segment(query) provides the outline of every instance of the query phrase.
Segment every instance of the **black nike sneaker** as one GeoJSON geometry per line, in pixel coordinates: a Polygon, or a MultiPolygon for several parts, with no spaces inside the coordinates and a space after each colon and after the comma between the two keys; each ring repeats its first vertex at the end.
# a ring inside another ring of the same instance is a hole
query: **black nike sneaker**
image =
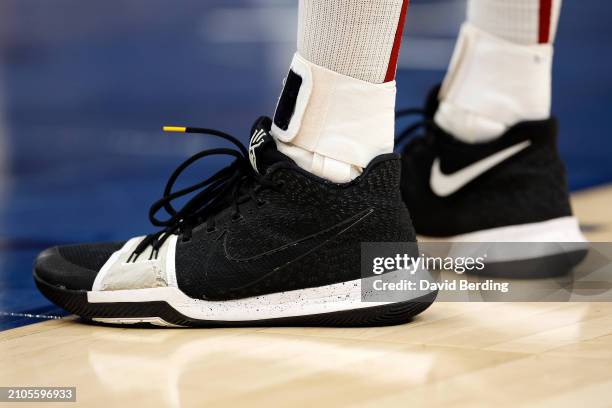
{"type": "Polygon", "coordinates": [[[346,184],[336,184],[317,177],[303,170],[279,151],[269,132],[272,120],[261,117],[254,126],[249,149],[231,135],[209,129],[169,128],[165,130],[209,134],[228,140],[238,149],[219,148],[202,151],[181,164],[168,180],[163,197],[151,207],[150,218],[154,225],[162,228],[161,232],[123,242],[66,246],[45,250],[36,260],[33,277],[42,293],[57,305],[81,317],[107,323],[150,323],[159,325],[194,326],[314,325],[351,326],[402,324],[429,307],[436,295],[434,291],[409,295],[393,302],[369,302],[362,299],[361,242],[415,242],[415,235],[407,209],[400,196],[400,158],[392,154],[375,158],[358,179],[346,184]],[[172,187],[181,173],[196,160],[213,155],[229,155],[235,159],[230,165],[196,185],[174,192],[172,187]],[[180,209],[173,208],[172,201],[189,194],[193,197],[180,209]],[[158,219],[157,214],[162,208],[170,215],[167,220],[158,219]]]}
{"type": "Polygon", "coordinates": [[[557,152],[557,123],[555,119],[519,123],[500,137],[490,142],[470,144],[463,143],[436,125],[433,119],[437,110],[439,86],[429,93],[424,109],[410,109],[398,112],[398,116],[422,115],[424,119],[409,127],[397,137],[397,144],[404,142],[422,128],[425,133],[408,141],[402,153],[403,162],[401,186],[403,197],[408,207],[420,240],[453,243],[498,243],[490,246],[486,268],[479,273],[503,277],[531,278],[548,277],[564,274],[583,259],[586,253],[586,241],[571,210],[564,166],[557,152]],[[502,243],[537,243],[537,245],[511,245],[502,243]]]}

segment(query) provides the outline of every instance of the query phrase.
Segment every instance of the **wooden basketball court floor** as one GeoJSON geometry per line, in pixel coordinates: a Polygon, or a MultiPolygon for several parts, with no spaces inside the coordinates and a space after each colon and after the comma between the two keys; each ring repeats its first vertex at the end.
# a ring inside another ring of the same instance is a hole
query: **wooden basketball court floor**
{"type": "MultiPolygon", "coordinates": [[[[77,386],[77,402],[66,406],[199,406],[352,406],[513,407],[517,406],[570,407],[612,407],[612,303],[444,303],[440,302],[409,324],[397,327],[352,329],[309,328],[183,329],[142,329],[103,327],[82,324],[71,317],[0,332],[0,386],[77,386]]],[[[590,240],[603,242],[612,241],[612,186],[576,193],[573,198],[574,208],[590,240]]]]}

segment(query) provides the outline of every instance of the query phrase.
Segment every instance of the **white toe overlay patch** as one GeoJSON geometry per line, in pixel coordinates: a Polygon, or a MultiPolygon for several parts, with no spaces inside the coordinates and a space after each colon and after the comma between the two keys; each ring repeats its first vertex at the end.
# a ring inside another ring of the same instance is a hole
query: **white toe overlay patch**
{"type": "Polygon", "coordinates": [[[136,246],[143,240],[143,236],[130,239],[124,246],[110,257],[101,269],[95,279],[92,291],[111,291],[131,289],[157,288],[162,287],[177,287],[175,268],[175,256],[177,239],[177,235],[171,235],[164,243],[154,259],[150,259],[152,249],[150,247],[141,254],[136,261],[127,262],[136,246]]]}

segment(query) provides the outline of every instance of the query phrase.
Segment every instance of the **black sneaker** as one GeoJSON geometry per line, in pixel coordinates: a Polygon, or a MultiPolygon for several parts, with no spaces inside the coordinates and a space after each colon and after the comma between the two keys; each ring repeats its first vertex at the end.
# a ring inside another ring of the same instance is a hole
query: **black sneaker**
{"type": "Polygon", "coordinates": [[[44,295],[60,307],[82,317],[108,323],[145,323],[184,326],[323,325],[346,326],[387,325],[404,323],[427,308],[436,297],[433,291],[396,302],[362,302],[360,256],[361,242],[415,242],[415,234],[399,189],[401,160],[395,155],[383,155],[373,160],[360,177],[347,184],[334,184],[306,172],[277,150],[269,131],[272,120],[261,117],[255,124],[248,149],[232,136],[210,129],[170,128],[166,130],[206,133],[230,140],[238,149],[213,149],[200,152],[179,166],[169,179],[163,198],[151,207],[151,223],[164,229],[158,233],[120,243],[90,244],[59,247],[46,250],[35,260],[34,279],[44,295]],[[175,192],[171,189],[181,172],[199,158],[220,154],[234,156],[233,163],[197,185],[175,192]],[[188,194],[196,194],[179,210],[174,208],[171,201],[188,194]],[[162,221],[155,215],[163,207],[171,217],[162,221]]]}
{"type": "Polygon", "coordinates": [[[400,144],[424,127],[424,134],[409,141],[402,153],[403,165],[401,187],[403,197],[410,211],[417,234],[425,241],[477,243],[541,243],[519,253],[510,246],[497,245],[498,259],[489,257],[486,269],[480,273],[508,277],[545,277],[565,274],[583,258],[586,252],[586,241],[571,210],[564,166],[557,152],[557,123],[555,119],[518,123],[499,138],[490,142],[470,144],[462,142],[436,125],[433,120],[438,106],[438,86],[429,95],[424,109],[398,111],[398,116],[422,115],[424,120],[412,125],[399,135],[396,142],[400,144]]]}

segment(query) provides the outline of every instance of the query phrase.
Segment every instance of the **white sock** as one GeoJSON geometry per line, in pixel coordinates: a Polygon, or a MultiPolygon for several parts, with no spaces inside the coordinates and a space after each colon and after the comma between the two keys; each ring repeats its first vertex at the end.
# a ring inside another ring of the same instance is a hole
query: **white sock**
{"type": "Polygon", "coordinates": [[[408,0],[299,0],[298,51],[294,57],[276,110],[272,132],[280,151],[288,155],[301,167],[319,176],[335,182],[347,182],[358,176],[373,158],[381,154],[393,152],[394,118],[396,88],[394,79],[403,23],[408,0]]]}
{"type": "Polygon", "coordinates": [[[440,106],[435,118],[437,124],[460,140],[471,144],[495,139],[505,133],[507,129],[520,122],[530,120],[541,120],[550,118],[553,46],[562,0],[468,0],[468,20],[462,28],[451,63],[440,93],[440,106]]]}

